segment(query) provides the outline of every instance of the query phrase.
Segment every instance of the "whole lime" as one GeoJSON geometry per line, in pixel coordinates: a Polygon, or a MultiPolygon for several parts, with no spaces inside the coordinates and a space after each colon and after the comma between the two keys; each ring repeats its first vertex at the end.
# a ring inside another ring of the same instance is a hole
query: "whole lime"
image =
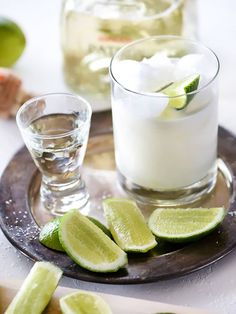
{"type": "Polygon", "coordinates": [[[26,45],[26,41],[25,36],[21,29],[16,23],[11,20],[4,17],[0,17],[0,66],[3,67],[11,67],[19,58],[23,52],[24,49],[26,45]]]}

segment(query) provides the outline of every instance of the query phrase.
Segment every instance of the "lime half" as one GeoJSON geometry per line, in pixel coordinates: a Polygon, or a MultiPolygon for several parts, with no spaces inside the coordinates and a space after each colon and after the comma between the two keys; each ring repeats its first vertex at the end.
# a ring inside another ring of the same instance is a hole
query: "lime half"
{"type": "Polygon", "coordinates": [[[112,314],[111,310],[107,303],[99,296],[93,293],[81,291],[76,291],[78,292],[73,293],[61,298],[60,301],[60,307],[62,311],[63,314],[112,314]]]}
{"type": "Polygon", "coordinates": [[[218,227],[223,220],[225,216],[225,211],[223,207],[219,207],[217,208],[159,208],[155,210],[152,214],[149,219],[149,226],[152,232],[158,237],[171,242],[187,242],[194,241],[206,235],[218,227]]]}
{"type": "Polygon", "coordinates": [[[59,228],[59,238],[62,245],[67,254],[78,264],[82,267],[95,272],[115,272],[120,268],[127,264],[127,254],[119,248],[104,232],[86,217],[81,214],[76,210],[72,210],[63,216],[59,228]]]}
{"type": "Polygon", "coordinates": [[[143,216],[141,212],[134,201],[127,199],[111,198],[107,199],[103,202],[104,213],[110,230],[114,239],[119,246],[124,250],[128,252],[146,252],[148,251],[157,245],[155,238],[150,231],[143,216]]]}
{"type": "Polygon", "coordinates": [[[64,251],[64,250],[59,240],[58,232],[61,218],[57,218],[49,222],[45,225],[43,227],[41,230],[39,237],[39,241],[44,245],[49,248],[60,251],[64,251]]]}
{"type": "Polygon", "coordinates": [[[53,294],[62,275],[62,272],[59,268],[48,262],[36,262],[28,275],[20,289],[7,309],[5,314],[24,314],[28,313],[41,314],[49,302],[53,294]]]}
{"type": "Polygon", "coordinates": [[[200,74],[196,74],[189,76],[182,80],[176,82],[172,84],[166,88],[161,91],[163,93],[170,97],[169,102],[169,106],[173,108],[178,110],[183,109],[186,107],[194,96],[195,95],[189,95],[187,94],[197,90],[200,78],[200,74]],[[175,97],[178,96],[180,97],[175,97]]]}

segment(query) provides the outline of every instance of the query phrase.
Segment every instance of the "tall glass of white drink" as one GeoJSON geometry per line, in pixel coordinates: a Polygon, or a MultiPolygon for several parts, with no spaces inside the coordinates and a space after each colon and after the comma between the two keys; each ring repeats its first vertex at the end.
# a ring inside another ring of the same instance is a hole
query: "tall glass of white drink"
{"type": "Polygon", "coordinates": [[[219,61],[213,51],[199,43],[174,36],[158,36],[136,41],[123,47],[116,53],[111,62],[110,73],[112,80],[112,107],[116,162],[119,180],[125,190],[139,200],[162,206],[170,206],[190,203],[211,192],[215,185],[217,173],[217,139],[218,123],[217,114],[218,92],[217,77],[219,70],[219,61]]]}

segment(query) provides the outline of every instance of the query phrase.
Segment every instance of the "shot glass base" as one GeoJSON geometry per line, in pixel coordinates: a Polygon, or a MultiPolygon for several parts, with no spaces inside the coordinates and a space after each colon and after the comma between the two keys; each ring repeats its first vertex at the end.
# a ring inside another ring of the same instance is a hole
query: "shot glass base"
{"type": "Polygon", "coordinates": [[[188,186],[180,189],[166,190],[157,190],[149,189],[145,187],[138,185],[132,182],[128,179],[118,170],[118,179],[121,186],[129,195],[137,201],[146,204],[154,205],[158,207],[173,207],[182,206],[196,202],[200,200],[204,197],[210,194],[214,187],[216,183],[217,177],[217,166],[215,166],[203,179],[198,182],[188,186]]]}
{"type": "Polygon", "coordinates": [[[79,179],[79,181],[67,187],[63,186],[59,186],[55,187],[49,186],[42,181],[40,192],[41,199],[45,209],[51,213],[51,214],[56,216],[60,216],[66,213],[72,209],[77,209],[82,210],[87,205],[89,198],[89,194],[85,185],[83,181],[79,179]]]}

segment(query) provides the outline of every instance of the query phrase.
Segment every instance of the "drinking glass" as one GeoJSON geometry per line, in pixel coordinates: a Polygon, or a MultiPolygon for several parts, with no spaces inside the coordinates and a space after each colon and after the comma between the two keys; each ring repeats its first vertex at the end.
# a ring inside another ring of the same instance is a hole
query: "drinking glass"
{"type": "Polygon", "coordinates": [[[122,187],[137,200],[159,206],[175,206],[194,202],[212,191],[216,182],[217,172],[217,142],[218,122],[217,118],[218,90],[217,78],[219,69],[219,62],[214,52],[198,42],[181,38],[177,36],[158,36],[136,41],[123,47],[116,53],[111,62],[110,71],[112,82],[112,107],[116,163],[119,181],[122,187]],[[144,92],[145,84],[152,85],[158,81],[164,80],[175,69],[187,75],[200,71],[200,86],[195,90],[179,96],[170,96],[155,90],[144,92]],[[167,104],[181,102],[184,96],[191,101],[185,108],[180,110],[171,107],[167,104]],[[158,68],[152,68],[148,62],[155,62],[158,68]],[[134,61],[142,61],[146,64],[141,66],[134,61]],[[123,77],[121,72],[122,66],[124,70],[123,77]],[[133,88],[135,81],[137,89],[133,88]],[[131,64],[131,68],[127,67],[131,64]]]}
{"type": "Polygon", "coordinates": [[[88,102],[81,97],[69,94],[62,94],[61,93],[44,95],[30,99],[21,107],[17,113],[16,120],[25,143],[36,165],[42,174],[42,179],[40,191],[42,201],[45,208],[55,215],[61,215],[73,208],[81,209],[88,203],[89,195],[84,182],[81,177],[80,170],[84,158],[89,134],[91,115],[91,108],[88,102]]]}

